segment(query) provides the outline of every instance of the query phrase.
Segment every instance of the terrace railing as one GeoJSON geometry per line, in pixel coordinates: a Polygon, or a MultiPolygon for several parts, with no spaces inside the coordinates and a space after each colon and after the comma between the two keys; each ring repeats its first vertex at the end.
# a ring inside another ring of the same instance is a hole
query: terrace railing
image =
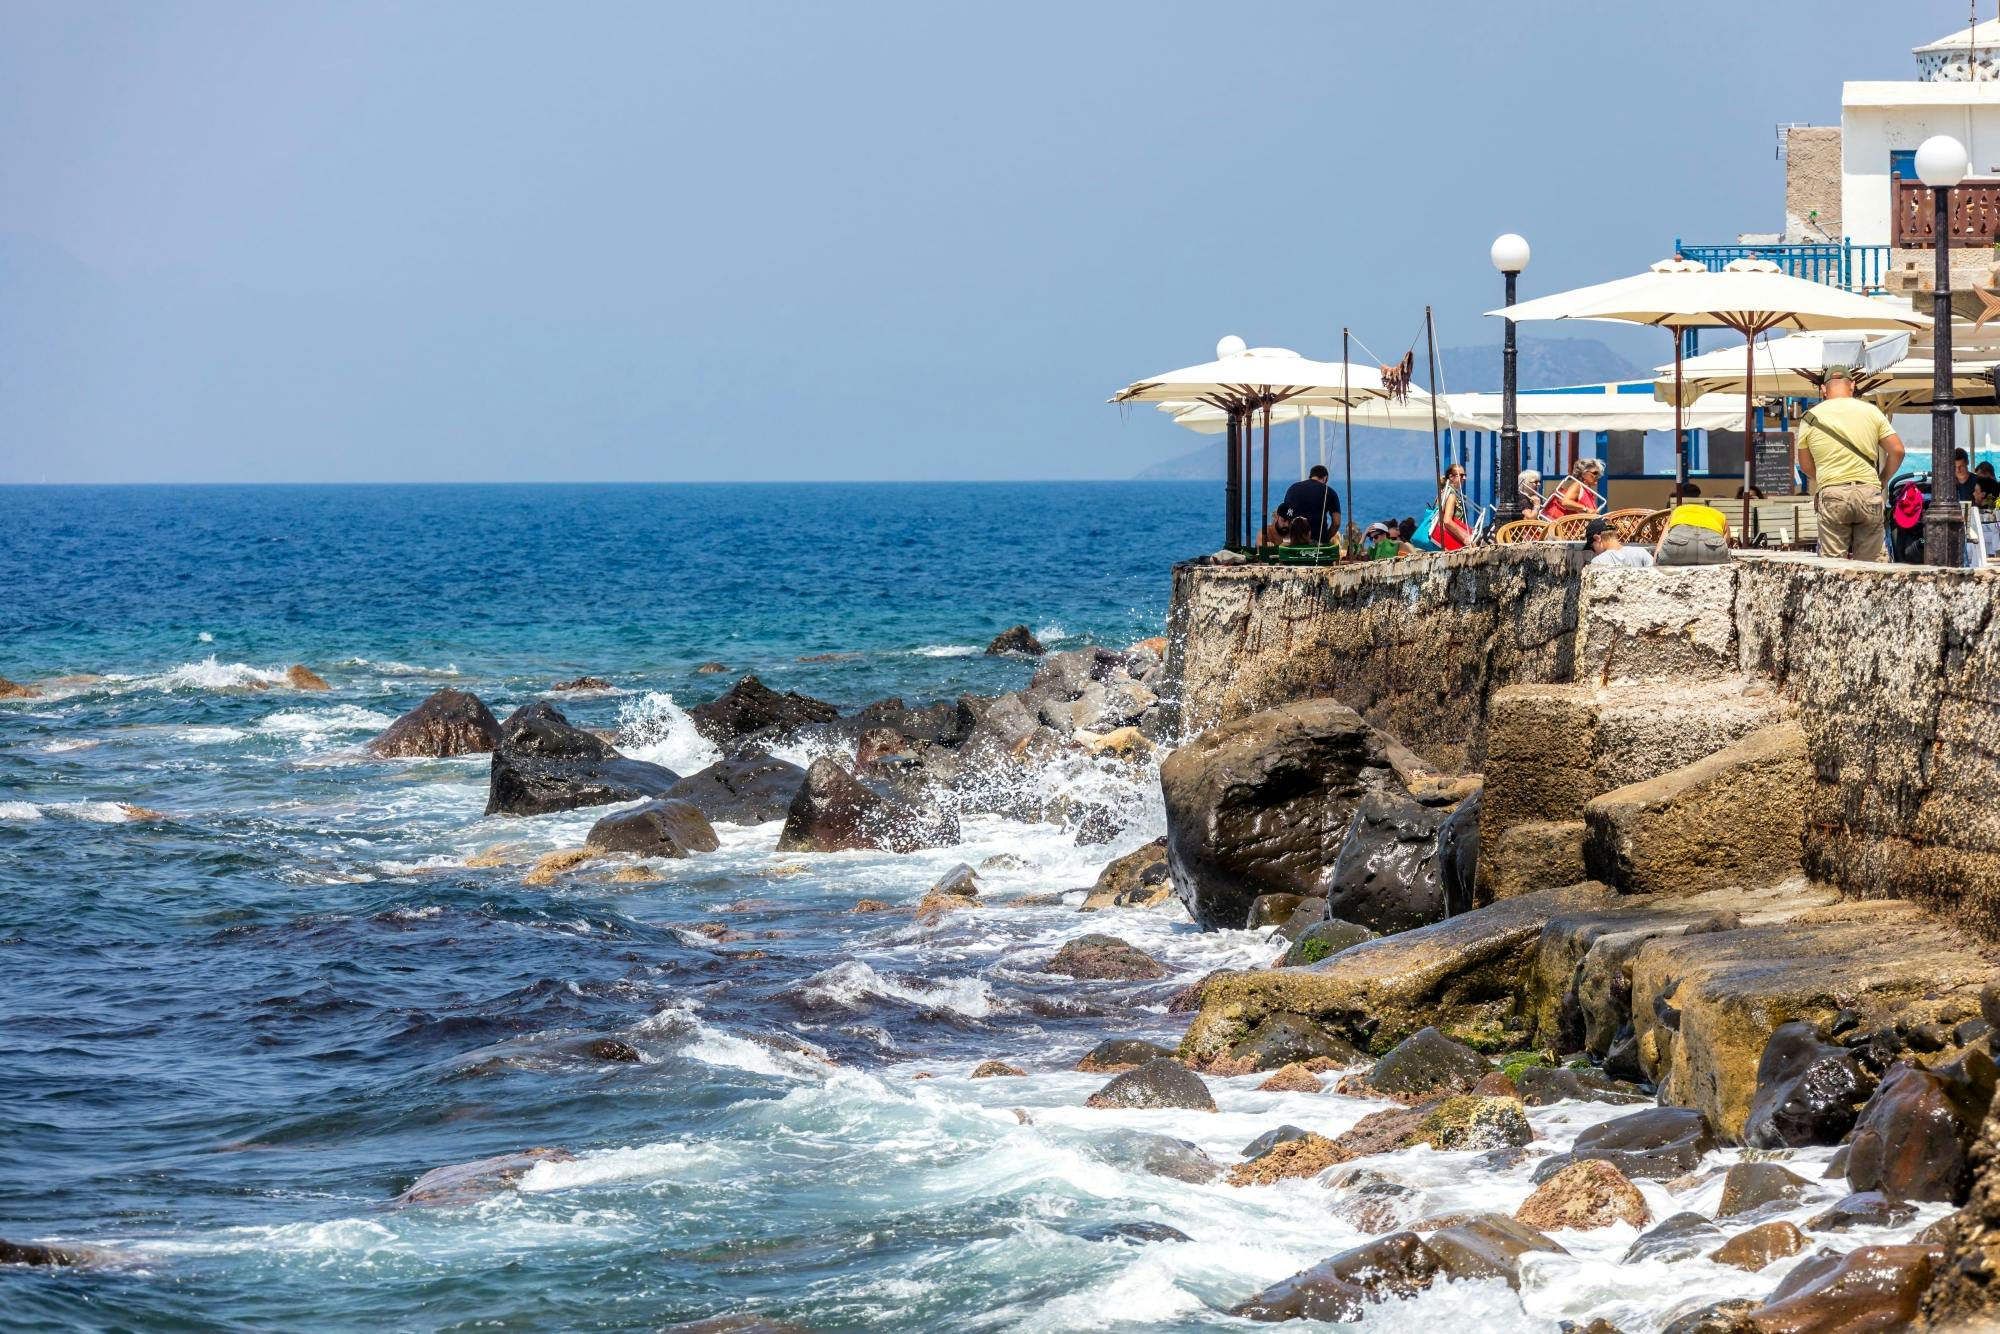
{"type": "MultiPolygon", "coordinates": [[[[1972,178],[1951,189],[1949,245],[1954,248],[1982,248],[2000,243],[2000,179],[1972,178]]],[[[1900,248],[1935,248],[1935,206],[1932,191],[1921,183],[1896,174],[1891,177],[1892,204],[1891,234],[1894,245],[1900,248]]]]}
{"type": "Polygon", "coordinates": [[[1711,245],[1688,245],[1676,240],[1675,254],[1719,271],[1732,261],[1745,258],[1768,260],[1790,275],[1864,294],[1882,293],[1891,249],[1888,245],[1858,245],[1846,240],[1821,242],[1711,245]]]}

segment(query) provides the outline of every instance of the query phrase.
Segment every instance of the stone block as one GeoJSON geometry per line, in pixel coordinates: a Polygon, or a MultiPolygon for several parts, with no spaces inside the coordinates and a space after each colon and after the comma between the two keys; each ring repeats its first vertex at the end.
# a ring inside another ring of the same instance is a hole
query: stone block
{"type": "Polygon", "coordinates": [[[1555,822],[1535,820],[1522,822],[1502,832],[1493,851],[1481,863],[1487,877],[1485,896],[1488,902],[1585,880],[1583,848],[1586,825],[1580,820],[1555,822]]]}
{"type": "Polygon", "coordinates": [[[1738,670],[1738,648],[1734,612],[1737,564],[1733,562],[1722,565],[1664,569],[1586,566],[1583,576],[1583,605],[1579,615],[1575,670],[1578,683],[1608,684],[1618,680],[1671,682],[1682,685],[1731,676],[1738,670]]]}
{"type": "Polygon", "coordinates": [[[1590,874],[1628,893],[1691,895],[1713,890],[1774,885],[1800,873],[1805,825],[1800,795],[1810,782],[1804,735],[1795,724],[1777,723],[1698,761],[1650,779],[1613,790],[1591,800],[1585,808],[1585,862],[1590,874]]]}

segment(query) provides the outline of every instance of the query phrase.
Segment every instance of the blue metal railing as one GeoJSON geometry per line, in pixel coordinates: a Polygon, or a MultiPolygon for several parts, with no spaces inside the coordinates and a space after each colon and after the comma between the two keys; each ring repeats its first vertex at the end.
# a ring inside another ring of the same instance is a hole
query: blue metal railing
{"type": "Polygon", "coordinates": [[[1870,295],[1884,291],[1885,276],[1891,262],[1889,245],[1858,245],[1846,240],[1832,242],[1708,245],[1685,245],[1677,237],[1674,253],[1718,271],[1735,259],[1750,258],[1769,260],[1790,275],[1870,295]]]}

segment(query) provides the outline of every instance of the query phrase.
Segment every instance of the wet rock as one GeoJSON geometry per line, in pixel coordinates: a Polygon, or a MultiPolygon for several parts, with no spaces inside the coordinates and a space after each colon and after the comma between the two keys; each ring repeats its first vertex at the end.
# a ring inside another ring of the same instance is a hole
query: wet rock
{"type": "Polygon", "coordinates": [[[1065,710],[1057,710],[1049,722],[1059,728],[1065,720],[1072,730],[1102,733],[1133,727],[1158,701],[1158,697],[1149,687],[1136,682],[1109,682],[1091,681],[1085,685],[1065,710]]]}
{"type": "Polygon", "coordinates": [[[1429,1110],[1417,1133],[1418,1139],[1441,1151],[1457,1150],[1482,1151],[1527,1145],[1535,1136],[1521,1103],[1510,1098],[1469,1095],[1448,1097],[1429,1110]]]}
{"type": "Polygon", "coordinates": [[[1170,888],[1164,838],[1160,838],[1114,860],[1103,869],[1081,907],[1081,911],[1095,911],[1117,906],[1135,906],[1137,900],[1151,897],[1163,888],[1170,888]]]}
{"type": "Polygon", "coordinates": [[[993,656],[1008,654],[1017,654],[1040,657],[1047,651],[1025,624],[1018,624],[1001,632],[992,639],[984,650],[986,655],[993,656]]]}
{"type": "Polygon", "coordinates": [[[760,751],[746,751],[720,760],[680,780],[669,789],[667,796],[692,803],[708,820],[743,825],[759,824],[783,819],[804,782],[805,769],[760,751]]]}
{"type": "Polygon", "coordinates": [[[891,905],[883,901],[872,899],[860,899],[849,910],[854,913],[870,913],[887,911],[891,910],[891,905]]]}
{"type": "Polygon", "coordinates": [[[1243,1074],[1276,1069],[1295,1063],[1351,1065],[1366,1059],[1356,1048],[1310,1021],[1290,1014],[1276,1014],[1267,1017],[1241,1039],[1231,1045],[1212,1067],[1217,1073],[1243,1074]]]}
{"type": "Polygon", "coordinates": [[[1445,904],[1445,916],[1453,916],[1470,911],[1474,906],[1483,791],[1474,793],[1462,801],[1448,814],[1438,830],[1438,877],[1445,904]]]}
{"type": "Polygon", "coordinates": [[[1330,917],[1356,923],[1384,935],[1410,930],[1445,918],[1445,902],[1436,862],[1439,829],[1444,814],[1398,795],[1375,791],[1363,797],[1357,805],[1326,886],[1327,910],[1330,917]]]}
{"type": "Polygon", "coordinates": [[[324,678],[302,664],[294,664],[286,670],[286,681],[289,686],[297,690],[317,692],[330,690],[330,686],[324,678]]]}
{"type": "Polygon", "coordinates": [[[1514,1214],[1518,1221],[1544,1231],[1589,1230],[1622,1222],[1643,1228],[1651,1217],[1642,1195],[1626,1176],[1610,1163],[1595,1159],[1570,1163],[1540,1184],[1514,1214]]]}
{"type": "Polygon", "coordinates": [[[1900,1226],[1914,1219],[1916,1212],[1914,1205],[1886,1197],[1879,1189],[1850,1194],[1807,1221],[1807,1228],[1816,1232],[1846,1231],[1857,1227],[1880,1228],[1900,1226]]]}
{"type": "Polygon", "coordinates": [[[647,857],[685,858],[692,853],[716,851],[721,843],[703,814],[689,802],[662,797],[600,819],[593,825],[585,839],[585,849],[598,853],[625,852],[647,857]]]}
{"type": "Polygon", "coordinates": [[[1380,1234],[1404,1230],[1420,1210],[1423,1197],[1420,1192],[1404,1184],[1386,1180],[1366,1182],[1350,1190],[1330,1208],[1331,1213],[1363,1233],[1380,1234]]]}
{"type": "Polygon", "coordinates": [[[624,757],[600,737],[572,726],[553,705],[538,700],[517,710],[502,725],[500,738],[492,753],[487,814],[531,815],[666,795],[680,776],[662,766],[624,757]]]}
{"type": "MultiPolygon", "coordinates": [[[[1667,1180],[1692,1172],[1705,1154],[1717,1145],[1705,1117],[1689,1108],[1657,1107],[1593,1125],[1578,1135],[1567,1159],[1576,1162],[1595,1160],[1611,1163],[1627,1178],[1667,1180]]],[[[1553,1159],[1536,1172],[1539,1179],[1560,1170],[1560,1161],[1553,1159]]]]}
{"type": "Polygon", "coordinates": [[[554,850],[538,858],[523,878],[522,884],[529,886],[540,886],[554,883],[566,872],[595,859],[597,853],[587,848],[554,850]]]}
{"type": "Polygon", "coordinates": [[[1228,1184],[1240,1187],[1272,1184],[1282,1180],[1314,1177],[1330,1166],[1345,1162],[1351,1156],[1333,1141],[1317,1134],[1308,1132],[1296,1138],[1281,1140],[1256,1157],[1229,1169],[1228,1184]]]}
{"type": "Polygon", "coordinates": [[[1440,1258],[1412,1231],[1389,1235],[1344,1252],[1267,1289],[1231,1310],[1231,1315],[1267,1322],[1300,1319],[1354,1322],[1364,1318],[1369,1306],[1414,1295],[1429,1288],[1441,1271],[1440,1258]]]}
{"type": "Polygon", "coordinates": [[[368,750],[383,757],[450,757],[464,754],[492,752],[500,740],[501,726],[476,694],[444,687],[404,714],[368,744],[368,750]]]}
{"type": "Polygon", "coordinates": [[[1287,1124],[1265,1133],[1245,1146],[1240,1152],[1245,1159],[1254,1159],[1262,1156],[1279,1144],[1305,1138],[1310,1133],[1299,1127],[1287,1124]]]}
{"type": "Polygon", "coordinates": [[[997,853],[982,859],[977,868],[982,871],[1023,871],[1035,869],[1035,864],[1020,856],[1009,853],[997,853]]]}
{"type": "Polygon", "coordinates": [[[1089,803],[1073,810],[1065,826],[1074,830],[1073,845],[1079,847],[1098,846],[1114,842],[1122,832],[1122,825],[1110,807],[1100,803],[1089,803]]]}
{"type": "Polygon", "coordinates": [[[1293,942],[1297,940],[1313,927],[1327,921],[1325,899],[1317,897],[1307,897],[1301,899],[1295,911],[1280,923],[1272,938],[1293,942]]]}
{"type": "Polygon", "coordinates": [[[970,1079],[981,1079],[997,1077],[1025,1077],[1026,1071],[998,1059],[984,1061],[971,1072],[970,1079]]]}
{"type": "Polygon", "coordinates": [[[1304,900],[1300,895],[1288,893],[1262,894],[1251,902],[1245,925],[1249,930],[1271,925],[1282,925],[1298,908],[1304,900]]]}
{"type": "Polygon", "coordinates": [[[1086,1100],[1086,1107],[1098,1109],[1141,1109],[1174,1108],[1214,1112],[1217,1107],[1200,1076],[1174,1060],[1155,1059],[1135,1069],[1121,1074],[1086,1100]]]}
{"type": "MultiPolygon", "coordinates": [[[[91,1263],[95,1257],[93,1253],[83,1248],[49,1246],[36,1243],[15,1242],[0,1238],[0,1265],[13,1265],[43,1267],[75,1267],[91,1263]]],[[[0,686],[10,684],[0,677],[0,686]]],[[[0,698],[9,697],[0,693],[0,698]]]]}
{"type": "Polygon", "coordinates": [[[1174,882],[1192,916],[1205,929],[1242,927],[1251,902],[1263,892],[1321,895],[1355,807],[1363,795],[1362,770],[1381,761],[1380,744],[1373,731],[1350,709],[1328,700],[1313,699],[1212,727],[1170,755],[1162,764],[1161,779],[1167,811],[1169,860],[1174,882]]]}
{"type": "Polygon", "coordinates": [[[1394,1152],[1418,1141],[1431,1107],[1391,1108],[1365,1116],[1333,1140],[1342,1160],[1394,1152]]]}
{"type": "Polygon", "coordinates": [[[1820,1041],[1813,1024],[1795,1021],[1775,1028],[1758,1063],[1756,1088],[1743,1129],[1744,1143],[1761,1149],[1837,1143],[1849,1132],[1876,1085],[1876,1078],[1861,1066],[1851,1051],[1820,1041]]]}
{"type": "Polygon", "coordinates": [[[776,848],[780,851],[838,851],[871,848],[905,853],[922,848],[951,846],[958,838],[957,818],[935,809],[917,809],[852,775],[830,756],[814,760],[790,806],[776,848]]]}
{"type": "Polygon", "coordinates": [[[1172,1050],[1152,1042],[1135,1039],[1107,1039],[1096,1046],[1079,1061],[1075,1068],[1079,1071],[1089,1073],[1116,1073],[1135,1068],[1156,1059],[1171,1059],[1174,1054],[1172,1050]]]}
{"type": "Polygon", "coordinates": [[[1043,968],[1042,972],[1066,975],[1082,980],[1148,980],[1165,976],[1168,971],[1152,958],[1120,938],[1093,932],[1067,942],[1043,968]]]}
{"type": "Polygon", "coordinates": [[[1031,679],[1030,691],[1040,696],[1068,701],[1077,698],[1092,681],[1111,681],[1125,675],[1125,665],[1121,655],[1099,647],[1047,654],[1031,679]]]}
{"type": "Polygon", "coordinates": [[[1905,1328],[1916,1316],[1920,1298],[1934,1276],[1936,1253],[1931,1248],[1913,1245],[1867,1246],[1823,1261],[1813,1256],[1788,1273],[1768,1301],[1752,1313],[1753,1327],[1761,1334],[1832,1334],[1836,1331],[1884,1331],[1905,1328]]]}
{"type": "Polygon", "coordinates": [[[968,898],[977,898],[979,894],[976,872],[969,864],[960,863],[945,872],[930,888],[929,892],[955,895],[968,898]]]}
{"type": "Polygon", "coordinates": [[[1670,1216],[1639,1236],[1621,1258],[1626,1263],[1649,1261],[1676,1261],[1707,1253],[1724,1240],[1723,1232],[1702,1215],[1692,1212],[1682,1212],[1670,1216]]]}
{"type": "Polygon", "coordinates": [[[1192,1238],[1183,1232],[1168,1225],[1154,1222],[1135,1221],[1090,1225],[1076,1230],[1073,1234],[1085,1240],[1136,1245],[1160,1243],[1191,1242],[1192,1238]]]}
{"type": "Polygon", "coordinates": [[[1446,1037],[1435,1028],[1423,1028],[1392,1049],[1356,1080],[1358,1085],[1400,1101],[1412,1102],[1444,1094],[1468,1092],[1481,1078],[1494,1069],[1490,1061],[1465,1044],[1446,1037]]]}
{"type": "Polygon", "coordinates": [[[744,738],[760,735],[775,741],[788,738],[809,725],[833,722],[839,713],[833,705],[792,692],[781,694],[768,688],[755,675],[745,675],[721,696],[688,711],[699,733],[710,742],[733,750],[744,738]]]}
{"type": "Polygon", "coordinates": [[[1324,1090],[1323,1082],[1303,1063],[1293,1063],[1283,1066],[1257,1087],[1259,1091],[1310,1093],[1318,1093],[1324,1090]]]}
{"type": "Polygon", "coordinates": [[[1750,1324],[1748,1317],[1758,1304],[1755,1300],[1738,1298],[1704,1304],[1669,1321],[1662,1329],[1661,1334],[1755,1334],[1755,1327],[1750,1324]]]}
{"type": "Polygon", "coordinates": [[[1901,1200],[1964,1202],[1971,1185],[1970,1151],[1992,1099],[1991,1060],[1979,1054],[1985,1080],[1953,1079],[1946,1071],[1929,1071],[1905,1064],[1891,1068],[1858,1117],[1849,1149],[1846,1177],[1855,1191],[1877,1190],[1901,1200]]]}
{"type": "Polygon", "coordinates": [[[726,664],[716,661],[708,661],[697,665],[694,670],[696,674],[702,675],[725,674],[729,669],[726,664]]]}
{"type": "Polygon", "coordinates": [[[1629,1087],[1591,1072],[1560,1068],[1529,1066],[1520,1070],[1514,1079],[1522,1099],[1529,1106],[1543,1106],[1565,1101],[1581,1101],[1616,1104],[1642,1103],[1650,1099],[1629,1087]]]}
{"type": "Polygon", "coordinates": [[[1753,1272],[1760,1271],[1780,1259],[1788,1258],[1807,1249],[1809,1242],[1796,1226],[1787,1221],[1777,1220],[1752,1228],[1733,1237],[1710,1253],[1709,1258],[1717,1263],[1753,1272]]]}
{"type": "Polygon", "coordinates": [[[877,771],[894,760],[905,759],[914,754],[917,743],[891,728],[876,728],[863,732],[857,742],[854,771],[873,777],[880,776],[877,771]]]}
{"type": "Polygon", "coordinates": [[[1474,1095],[1486,1097],[1502,1097],[1520,1101],[1521,1097],[1518,1085],[1502,1070],[1495,1070],[1481,1077],[1471,1090],[1474,1095]]]}
{"type": "Polygon", "coordinates": [[[19,684],[0,676],[0,699],[40,698],[43,693],[39,688],[19,684]]]}
{"type": "Polygon", "coordinates": [[[558,692],[603,691],[613,689],[613,683],[605,678],[588,675],[581,675],[571,680],[555,684],[549,687],[550,692],[558,692]]]}
{"type": "Polygon", "coordinates": [[[1446,1277],[1459,1281],[1474,1281],[1496,1277],[1503,1278],[1509,1286],[1518,1289],[1521,1257],[1536,1253],[1567,1255],[1566,1249],[1543,1233],[1501,1213],[1481,1213],[1434,1232],[1426,1240],[1446,1277]]]}
{"type": "Polygon", "coordinates": [[[1378,938],[1377,933],[1351,922],[1324,919],[1298,934],[1278,966],[1293,967],[1316,964],[1354,945],[1378,938]]]}
{"type": "Polygon", "coordinates": [[[1725,1174],[1723,1194],[1717,1210],[1717,1218],[1733,1217],[1748,1213],[1774,1202],[1795,1200],[1809,1188],[1810,1182],[1773,1162],[1746,1162],[1732,1165],[1725,1174]]]}
{"type": "Polygon", "coordinates": [[[953,913],[983,907],[981,900],[956,894],[944,893],[933,890],[926,893],[917,905],[913,915],[915,921],[921,925],[934,925],[953,913]]]}
{"type": "Polygon", "coordinates": [[[521,1177],[538,1163],[574,1161],[574,1154],[559,1148],[539,1147],[522,1151],[434,1169],[424,1174],[394,1201],[399,1205],[452,1206],[470,1203],[516,1186],[521,1177]]]}

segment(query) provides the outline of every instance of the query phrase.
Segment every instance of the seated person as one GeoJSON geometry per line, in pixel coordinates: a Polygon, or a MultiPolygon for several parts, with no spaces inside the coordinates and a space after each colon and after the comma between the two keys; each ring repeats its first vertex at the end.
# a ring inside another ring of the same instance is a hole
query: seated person
{"type": "Polygon", "coordinates": [[[1304,547],[1318,545],[1315,541],[1311,523],[1304,514],[1294,514],[1290,519],[1283,545],[1290,547],[1304,547]]]}
{"type": "Polygon", "coordinates": [[[1644,547],[1625,545],[1615,526],[1600,518],[1591,521],[1585,528],[1584,541],[1594,554],[1589,564],[1640,567],[1651,567],[1655,563],[1653,554],[1644,547]]]}
{"type": "Polygon", "coordinates": [[[1541,492],[1542,478],[1539,471],[1532,469],[1522,469],[1519,474],[1518,489],[1522,518],[1536,518],[1540,516],[1544,499],[1541,492]]]}
{"type": "Polygon", "coordinates": [[[1362,536],[1362,549],[1367,559],[1373,560],[1390,559],[1397,555],[1397,539],[1388,522],[1377,521],[1368,526],[1362,536]]]}
{"type": "Polygon", "coordinates": [[[1417,520],[1413,517],[1405,517],[1397,522],[1395,529],[1397,544],[1396,556],[1409,556],[1420,554],[1411,542],[1417,531],[1417,520]]]}
{"type": "Polygon", "coordinates": [[[1341,524],[1341,509],[1339,497],[1328,485],[1328,471],[1324,465],[1316,465],[1311,468],[1307,478],[1291,485],[1283,498],[1283,503],[1297,515],[1308,520],[1311,530],[1312,544],[1327,544],[1339,532],[1341,524]]]}
{"type": "Polygon", "coordinates": [[[1540,517],[1552,520],[1571,515],[1598,513],[1602,507],[1602,499],[1596,488],[1602,477],[1603,464],[1595,458],[1584,458],[1577,461],[1564,479],[1543,504],[1540,517]]]}
{"type": "Polygon", "coordinates": [[[1669,515],[1666,527],[1654,550],[1654,563],[1661,566],[1682,566],[1726,563],[1729,559],[1726,518],[1720,511],[1699,503],[1683,503],[1673,508],[1669,515]]]}
{"type": "Polygon", "coordinates": [[[1267,524],[1260,534],[1258,540],[1258,546],[1278,546],[1285,545],[1290,533],[1293,512],[1287,506],[1281,505],[1273,511],[1267,524]]]}

